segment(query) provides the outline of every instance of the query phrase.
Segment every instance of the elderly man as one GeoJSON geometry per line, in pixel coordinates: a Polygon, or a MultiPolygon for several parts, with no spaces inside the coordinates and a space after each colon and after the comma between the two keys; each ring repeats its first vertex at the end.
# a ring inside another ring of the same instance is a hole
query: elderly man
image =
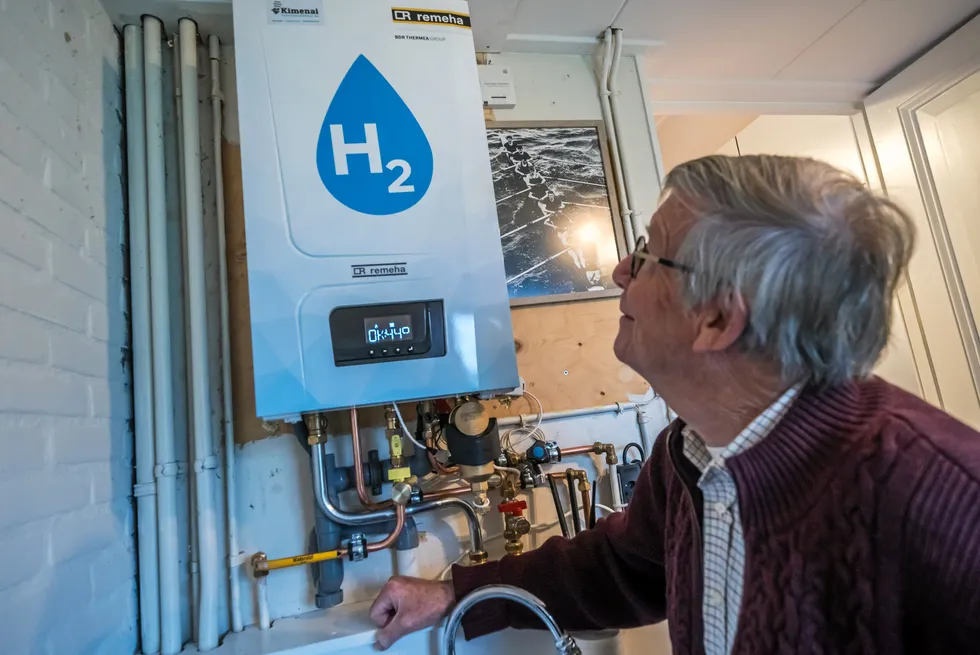
{"type": "MultiPolygon", "coordinates": [[[[869,374],[887,343],[894,292],[912,251],[913,228],[906,214],[847,174],[814,160],[768,156],[732,158],[713,156],[680,165],[666,178],[664,198],[635,254],[622,261],[613,275],[623,290],[616,354],[652,384],[680,417],[658,439],[628,508],[573,539],[552,538],[536,551],[481,566],[454,569],[451,583],[394,578],[371,608],[383,648],[407,632],[436,623],[460,596],[491,582],[517,585],[543,598],[561,625],[571,630],[640,626],[667,619],[675,653],[739,654],[798,653],[980,653],[980,435],[928,404],[869,374]]],[[[469,638],[508,626],[534,626],[532,618],[508,604],[476,606],[464,625],[469,638]]]]}

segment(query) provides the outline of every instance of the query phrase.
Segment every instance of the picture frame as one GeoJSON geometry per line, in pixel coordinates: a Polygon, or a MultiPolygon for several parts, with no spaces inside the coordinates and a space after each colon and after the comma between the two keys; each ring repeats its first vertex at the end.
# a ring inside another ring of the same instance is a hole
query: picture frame
{"type": "Polygon", "coordinates": [[[612,280],[612,271],[623,256],[628,252],[616,194],[612,185],[613,175],[603,121],[501,121],[487,123],[487,132],[510,305],[515,307],[614,297],[622,293],[612,280]]]}

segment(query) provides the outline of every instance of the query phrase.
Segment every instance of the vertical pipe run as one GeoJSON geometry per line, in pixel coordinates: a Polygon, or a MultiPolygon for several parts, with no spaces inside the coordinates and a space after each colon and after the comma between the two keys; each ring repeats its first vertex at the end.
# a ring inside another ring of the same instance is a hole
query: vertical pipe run
{"type": "MultiPolygon", "coordinates": [[[[176,176],[179,203],[177,212],[180,231],[181,248],[184,254],[182,262],[186,267],[186,244],[184,208],[184,181],[181,91],[181,75],[179,35],[173,34],[171,39],[174,92],[177,157],[176,167],[179,172],[176,176]]],[[[187,479],[189,498],[189,536],[190,544],[189,553],[190,561],[189,565],[191,590],[188,599],[192,639],[196,643],[198,639],[198,628],[197,605],[200,592],[195,484],[195,476],[189,474],[187,479]]],[[[184,368],[184,381],[185,407],[187,402],[187,377],[186,372],[190,370],[190,350],[185,346],[182,351],[185,357],[184,368]]],[[[182,307],[180,312],[185,322],[181,327],[187,334],[187,312],[185,295],[181,294],[182,307]]],[[[185,423],[186,437],[189,441],[191,426],[185,423]]],[[[188,452],[192,453],[192,446],[188,442],[188,452]]]]}
{"type": "Polygon", "coordinates": [[[149,243],[150,253],[150,287],[155,439],[156,443],[156,465],[154,470],[157,484],[159,563],[161,616],[161,650],[164,655],[176,655],[182,648],[180,613],[179,560],[176,485],[177,463],[175,459],[173,409],[169,291],[166,212],[166,188],[163,125],[162,72],[162,22],[154,17],[144,15],[144,60],[149,243]]]}
{"type": "Polygon", "coordinates": [[[632,211],[629,205],[627,192],[623,175],[618,136],[614,123],[614,118],[610,100],[611,93],[609,87],[613,61],[613,34],[611,28],[607,28],[604,33],[603,46],[602,67],[599,93],[601,110],[606,131],[617,194],[620,206],[621,217],[626,239],[628,252],[632,252],[635,246],[635,240],[632,222],[632,211]]]}
{"type": "Polygon", "coordinates": [[[194,449],[194,469],[197,506],[200,585],[198,631],[198,649],[205,652],[218,646],[218,572],[220,568],[217,545],[217,524],[213,469],[218,465],[214,455],[210,418],[205,269],[205,259],[197,82],[198,77],[197,26],[193,19],[182,18],[179,23],[181,79],[182,131],[184,139],[183,164],[185,171],[185,201],[187,258],[187,289],[189,308],[194,449]]]}
{"type": "Polygon", "coordinates": [[[147,205],[146,136],[143,46],[141,27],[127,24],[124,28],[128,198],[132,349],[136,481],[134,492],[137,502],[138,561],[139,573],[139,609],[142,649],[145,654],[159,653],[160,648],[160,602],[155,472],[152,368],[152,352],[147,205]]]}
{"type": "Polygon", "coordinates": [[[633,240],[633,235],[638,232],[645,232],[644,220],[640,216],[633,192],[634,185],[631,176],[630,169],[626,164],[626,158],[622,146],[623,142],[620,125],[622,121],[619,111],[620,92],[618,88],[618,76],[619,66],[622,56],[622,28],[614,28],[611,32],[613,44],[613,52],[607,89],[609,93],[609,100],[613,129],[615,133],[618,146],[614,156],[619,157],[619,167],[623,188],[626,198],[626,207],[624,211],[624,222],[628,237],[633,240]]]}
{"type": "Polygon", "coordinates": [[[569,471],[565,475],[568,491],[569,501],[572,517],[572,521],[573,531],[572,536],[576,536],[583,531],[583,524],[579,506],[578,497],[573,485],[574,481],[573,474],[569,471]]]}
{"type": "Polygon", "coordinates": [[[563,537],[568,538],[571,536],[565,514],[563,505],[560,498],[556,480],[552,475],[548,475],[548,481],[555,506],[559,524],[563,537]]]}
{"type": "Polygon", "coordinates": [[[642,60],[638,55],[634,55],[633,59],[644,112],[646,120],[648,136],[650,141],[651,150],[654,156],[654,161],[659,181],[662,183],[668,171],[663,171],[663,160],[654,118],[653,110],[650,103],[647,82],[645,78],[645,68],[642,64],[642,60]]]}
{"type": "Polygon", "coordinates": [[[211,98],[213,133],[214,182],[216,191],[217,222],[220,292],[221,334],[221,361],[225,470],[228,535],[228,565],[231,623],[233,632],[240,632],[244,629],[241,610],[238,570],[241,563],[239,554],[236,493],[234,420],[232,398],[229,306],[223,178],[222,143],[222,95],[220,79],[220,40],[213,33],[209,38],[209,55],[211,74],[211,98]]]}

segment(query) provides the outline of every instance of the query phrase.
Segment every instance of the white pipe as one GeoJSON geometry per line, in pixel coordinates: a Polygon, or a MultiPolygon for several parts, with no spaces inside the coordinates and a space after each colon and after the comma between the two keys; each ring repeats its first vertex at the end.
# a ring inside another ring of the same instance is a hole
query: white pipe
{"type": "Polygon", "coordinates": [[[241,564],[241,555],[239,551],[236,494],[234,421],[232,397],[229,305],[228,290],[225,215],[223,184],[222,138],[222,95],[220,79],[220,40],[213,33],[209,38],[209,54],[211,73],[211,95],[213,139],[214,182],[216,195],[221,321],[221,359],[226,496],[228,532],[228,564],[231,622],[233,632],[240,632],[244,629],[238,580],[238,570],[241,564]]]}
{"type": "Polygon", "coordinates": [[[644,406],[637,406],[636,418],[642,446],[644,451],[644,457],[648,458],[652,455],[654,436],[650,435],[647,423],[651,420],[644,406]]]}
{"type": "MultiPolygon", "coordinates": [[[[186,263],[186,246],[184,226],[184,182],[181,90],[181,75],[179,35],[173,34],[171,38],[172,54],[172,69],[174,81],[174,110],[176,130],[177,162],[178,214],[179,239],[184,256],[183,263],[186,263]]],[[[189,567],[191,582],[191,592],[188,596],[192,640],[196,643],[198,639],[198,628],[197,603],[200,592],[196,507],[195,478],[192,474],[187,476],[189,500],[189,567]]],[[[187,379],[186,372],[190,370],[190,352],[185,343],[185,339],[175,337],[174,346],[179,342],[182,346],[181,351],[184,355],[184,372],[183,381],[186,407],[187,397],[187,379]]],[[[185,336],[188,329],[186,323],[186,309],[185,296],[181,293],[180,300],[182,306],[173,310],[184,318],[184,324],[179,326],[185,336]]],[[[192,452],[187,431],[189,453],[192,452]]],[[[185,415],[185,431],[191,428],[186,422],[185,415]]]]}
{"type": "Polygon", "coordinates": [[[267,584],[268,576],[263,576],[257,580],[258,597],[259,619],[259,626],[260,630],[268,630],[271,626],[268,595],[268,586],[267,584]]]}
{"type": "Polygon", "coordinates": [[[613,507],[616,511],[622,510],[626,506],[622,501],[622,496],[620,487],[619,464],[613,464],[608,466],[611,492],[613,507]]]}
{"type": "MultiPolygon", "coordinates": [[[[541,415],[541,422],[551,421],[572,418],[585,417],[611,413],[619,414],[636,409],[637,404],[633,402],[624,402],[609,405],[578,409],[550,412],[541,415]]],[[[512,417],[506,417],[498,419],[498,426],[503,427],[523,424],[529,424],[538,420],[538,414],[529,414],[512,417]]]]}
{"type": "Polygon", "coordinates": [[[634,55],[633,59],[645,117],[647,126],[647,130],[653,155],[658,178],[662,182],[668,173],[664,169],[661,149],[658,136],[652,107],[650,102],[648,88],[644,73],[645,67],[641,65],[641,60],[638,55],[634,55]]]}
{"type": "Polygon", "coordinates": [[[152,370],[152,350],[147,211],[146,130],[144,99],[144,73],[142,32],[138,25],[125,25],[124,30],[125,68],[130,279],[130,307],[131,317],[136,481],[133,492],[137,500],[138,563],[139,571],[139,611],[143,654],[156,654],[160,648],[160,599],[157,533],[156,488],[154,474],[155,457],[152,370]]]}
{"type": "Polygon", "coordinates": [[[193,19],[181,18],[179,23],[181,79],[182,131],[184,137],[183,162],[185,173],[186,259],[190,333],[195,488],[197,504],[199,562],[200,566],[200,593],[198,611],[198,649],[202,651],[213,650],[218,644],[218,572],[220,568],[217,545],[217,524],[213,469],[217,466],[212,441],[207,332],[204,236],[197,84],[198,77],[197,26],[193,19]]]}
{"type": "Polygon", "coordinates": [[[161,650],[164,655],[177,654],[182,646],[180,611],[179,558],[177,516],[176,478],[178,466],[176,461],[174,439],[171,335],[166,213],[166,187],[163,124],[162,73],[162,22],[154,16],[143,16],[144,56],[150,276],[151,319],[156,465],[154,470],[157,487],[159,562],[161,617],[161,650]]]}
{"type": "MultiPolygon", "coordinates": [[[[622,28],[614,28],[612,32],[614,49],[610,75],[608,79],[608,87],[613,127],[617,137],[617,144],[624,144],[621,127],[622,122],[619,110],[619,102],[621,94],[618,85],[618,76],[619,66],[622,56],[622,28]]],[[[619,148],[620,167],[623,185],[625,190],[629,212],[628,223],[633,234],[645,232],[644,220],[638,207],[633,192],[635,186],[632,180],[631,169],[627,164],[624,148],[619,148]]]]}
{"type": "Polygon", "coordinates": [[[599,94],[601,111],[606,132],[614,178],[620,208],[621,218],[625,233],[627,250],[631,253],[635,245],[635,239],[632,220],[632,211],[629,205],[629,199],[623,177],[618,136],[614,123],[614,118],[611,107],[609,84],[613,59],[613,43],[612,28],[607,28],[604,35],[602,65],[599,94]]]}

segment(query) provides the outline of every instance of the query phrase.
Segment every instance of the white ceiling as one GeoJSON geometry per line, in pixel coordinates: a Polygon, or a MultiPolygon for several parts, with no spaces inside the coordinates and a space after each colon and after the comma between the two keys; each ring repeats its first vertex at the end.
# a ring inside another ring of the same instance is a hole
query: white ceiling
{"type": "MultiPolygon", "coordinates": [[[[623,28],[628,53],[644,52],[651,92],[658,111],[670,111],[672,105],[765,98],[767,102],[847,103],[859,100],[897,70],[980,9],[980,0],[469,0],[478,50],[533,52],[591,52],[597,36],[609,25],[623,28]]],[[[198,18],[202,32],[215,31],[227,42],[231,40],[230,0],[103,0],[108,11],[120,24],[151,11],[167,20],[185,13],[198,18]]]]}

